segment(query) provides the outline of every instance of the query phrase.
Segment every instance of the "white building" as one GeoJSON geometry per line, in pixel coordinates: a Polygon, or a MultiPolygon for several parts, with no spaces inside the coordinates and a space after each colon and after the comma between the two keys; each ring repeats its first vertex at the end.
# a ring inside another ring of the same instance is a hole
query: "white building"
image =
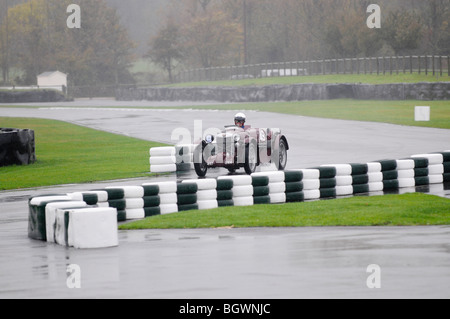
{"type": "Polygon", "coordinates": [[[50,88],[57,89],[63,91],[67,86],[67,74],[63,73],[59,71],[55,71],[51,72],[45,72],[37,76],[37,84],[39,88],[50,88]]]}

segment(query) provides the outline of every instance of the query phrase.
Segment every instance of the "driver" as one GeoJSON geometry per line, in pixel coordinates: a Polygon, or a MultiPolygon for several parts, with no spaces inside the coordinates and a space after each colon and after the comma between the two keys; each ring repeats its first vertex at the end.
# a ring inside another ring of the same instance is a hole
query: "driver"
{"type": "Polygon", "coordinates": [[[245,128],[246,116],[245,114],[241,113],[237,113],[234,118],[235,125],[243,129],[245,128]]]}

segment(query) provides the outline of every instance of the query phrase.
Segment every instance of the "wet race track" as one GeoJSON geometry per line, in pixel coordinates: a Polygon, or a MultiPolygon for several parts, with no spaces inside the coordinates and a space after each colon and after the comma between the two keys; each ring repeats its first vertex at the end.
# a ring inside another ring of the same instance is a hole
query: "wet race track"
{"type": "MultiPolygon", "coordinates": [[[[39,194],[64,193],[115,185],[139,185],[147,180],[129,180],[85,185],[67,185],[42,189],[0,192],[0,298],[252,298],[450,298],[450,227],[341,227],[319,228],[169,230],[119,231],[119,247],[93,250],[77,250],[32,240],[27,237],[28,198],[39,194]],[[69,289],[67,283],[67,265],[77,264],[81,271],[81,289],[69,289]],[[381,288],[369,289],[366,283],[368,276],[367,267],[373,264],[379,265],[381,270],[381,288]]],[[[449,149],[450,131],[385,124],[321,119],[257,112],[246,112],[250,124],[256,127],[280,127],[290,143],[288,168],[306,168],[324,164],[365,162],[387,158],[403,158],[414,154],[439,151],[449,149]]],[[[203,129],[214,127],[221,128],[232,121],[235,111],[216,111],[170,110],[164,106],[179,106],[183,104],[122,103],[111,101],[82,101],[55,105],[49,104],[34,108],[0,108],[0,117],[30,117],[55,119],[148,140],[172,143],[171,135],[174,128],[186,128],[193,132],[195,120],[202,120],[203,129]],[[109,106],[99,111],[96,106],[109,106]]],[[[413,190],[450,197],[449,185],[435,185],[413,190]]],[[[192,178],[191,174],[175,176],[158,177],[162,180],[192,178]]],[[[211,177],[224,174],[224,170],[214,170],[211,177]]]]}

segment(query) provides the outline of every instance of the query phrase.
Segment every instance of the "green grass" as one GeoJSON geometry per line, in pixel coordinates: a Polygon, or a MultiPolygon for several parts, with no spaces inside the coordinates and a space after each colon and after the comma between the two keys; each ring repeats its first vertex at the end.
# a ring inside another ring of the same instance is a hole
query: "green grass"
{"type": "Polygon", "coordinates": [[[240,104],[200,106],[192,107],[185,107],[192,109],[212,109],[244,111],[248,110],[279,113],[313,117],[350,120],[388,123],[402,125],[428,127],[450,129],[450,101],[417,101],[413,100],[401,101],[382,101],[341,99],[336,100],[305,101],[285,102],[245,103],[240,104]],[[415,106],[431,106],[431,120],[428,122],[416,122],[414,119],[415,106]]]}
{"type": "Polygon", "coordinates": [[[432,195],[413,193],[414,194],[374,196],[367,197],[361,196],[349,198],[285,204],[259,205],[244,207],[227,207],[201,211],[190,211],[151,217],[142,220],[126,223],[119,226],[120,230],[154,229],[212,228],[225,227],[245,228],[252,227],[311,227],[334,226],[407,226],[430,225],[450,225],[450,200],[432,195]]]}
{"type": "Polygon", "coordinates": [[[169,85],[171,87],[185,87],[208,86],[252,86],[277,85],[287,85],[303,83],[320,83],[324,84],[341,83],[353,83],[376,84],[403,83],[432,82],[445,82],[450,81],[450,77],[445,72],[442,76],[429,74],[428,75],[415,73],[411,74],[409,73],[391,74],[388,73],[384,75],[370,74],[350,74],[328,75],[299,76],[285,77],[275,77],[233,80],[210,81],[194,82],[180,83],[169,85]]]}
{"type": "Polygon", "coordinates": [[[74,183],[87,183],[108,180],[152,176],[149,172],[149,148],[157,146],[161,146],[161,144],[131,138],[95,130],[58,121],[37,119],[7,118],[0,118],[0,127],[26,128],[35,130],[37,163],[27,166],[18,166],[0,167],[0,190],[7,190],[74,183]]]}

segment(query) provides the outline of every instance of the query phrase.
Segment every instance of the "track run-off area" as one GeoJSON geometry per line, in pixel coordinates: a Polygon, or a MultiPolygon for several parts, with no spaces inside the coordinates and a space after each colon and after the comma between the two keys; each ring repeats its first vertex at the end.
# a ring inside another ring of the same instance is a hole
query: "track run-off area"
{"type": "MultiPolygon", "coordinates": [[[[450,261],[449,254],[450,227],[362,227],[282,228],[119,231],[120,246],[114,248],[90,250],[77,250],[35,241],[27,238],[28,198],[43,193],[63,193],[86,190],[107,185],[139,185],[149,179],[106,182],[85,185],[68,185],[26,190],[0,192],[0,298],[249,298],[449,298],[450,261]],[[81,270],[81,289],[69,289],[67,283],[67,265],[78,264],[81,270]],[[368,288],[368,265],[379,264],[381,271],[381,288],[368,288]]],[[[290,143],[287,169],[305,168],[328,164],[367,162],[390,158],[398,158],[450,149],[450,130],[367,122],[325,119],[252,111],[247,111],[248,124],[257,127],[279,127],[290,143]]],[[[175,128],[185,128],[193,132],[196,121],[201,121],[203,129],[218,128],[231,124],[236,111],[220,110],[220,104],[215,110],[171,109],[176,106],[190,106],[186,103],[116,102],[117,101],[80,101],[55,104],[34,104],[30,107],[0,107],[0,117],[17,117],[53,119],[146,140],[172,144],[177,142],[170,139],[175,128]]],[[[193,177],[194,172],[183,177],[170,175],[156,178],[155,180],[169,180],[193,177]]],[[[449,191],[443,186],[438,191],[440,195],[448,197],[449,191]]]]}

